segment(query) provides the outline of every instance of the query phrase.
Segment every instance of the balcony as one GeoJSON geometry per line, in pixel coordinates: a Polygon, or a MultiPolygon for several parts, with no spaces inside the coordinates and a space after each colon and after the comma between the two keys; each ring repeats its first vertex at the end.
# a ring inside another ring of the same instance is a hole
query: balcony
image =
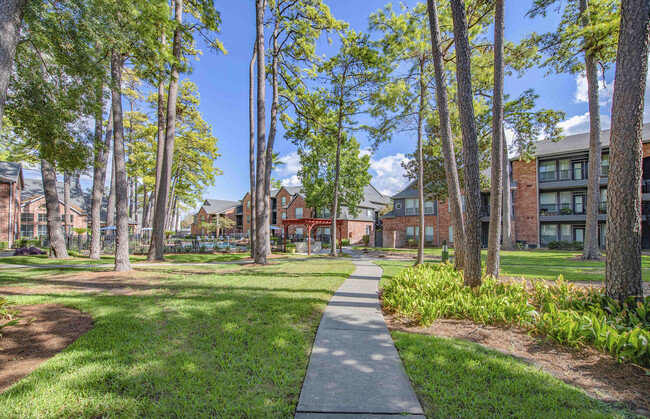
{"type": "MultiPolygon", "coordinates": [[[[567,203],[563,204],[540,204],[540,221],[559,221],[586,220],[586,214],[587,204],[572,204],[567,203]]],[[[607,211],[607,202],[599,202],[598,217],[599,220],[605,220],[607,211]]]]}

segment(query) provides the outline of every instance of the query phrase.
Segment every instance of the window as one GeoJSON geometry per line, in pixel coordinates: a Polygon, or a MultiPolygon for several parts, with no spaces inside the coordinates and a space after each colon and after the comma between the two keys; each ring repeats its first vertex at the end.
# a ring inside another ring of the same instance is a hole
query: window
{"type": "Polygon", "coordinates": [[[608,176],[609,166],[609,154],[603,154],[601,160],[601,174],[604,178],[608,176]]]}
{"type": "Polygon", "coordinates": [[[585,227],[581,226],[579,227],[575,227],[574,230],[574,241],[583,243],[584,241],[585,227]]]}
{"type": "Polygon", "coordinates": [[[366,212],[367,216],[371,218],[374,218],[374,210],[372,209],[367,209],[366,212]]]}
{"type": "Polygon", "coordinates": [[[38,222],[47,222],[47,214],[38,214],[38,222]]]}
{"type": "Polygon", "coordinates": [[[247,222],[250,222],[251,220],[251,216],[249,215],[247,215],[247,222]]]}
{"type": "Polygon", "coordinates": [[[569,191],[561,191],[560,194],[560,208],[571,208],[571,192],[569,191]]]}
{"type": "Polygon", "coordinates": [[[453,243],[454,238],[453,237],[453,230],[452,226],[449,226],[449,230],[448,235],[449,239],[449,243],[453,243]]]}
{"type": "Polygon", "coordinates": [[[540,181],[551,181],[556,180],[556,161],[547,161],[539,163],[539,175],[540,181]]]}
{"type": "Polygon", "coordinates": [[[569,159],[563,159],[558,161],[558,167],[559,165],[558,174],[558,179],[561,180],[570,180],[571,178],[570,161],[569,159]]]}
{"type": "Polygon", "coordinates": [[[599,207],[599,211],[604,212],[606,212],[607,204],[607,189],[600,189],[599,207]]]}
{"type": "Polygon", "coordinates": [[[426,226],[424,232],[425,230],[425,242],[433,242],[434,238],[434,233],[433,226],[426,226]]]}
{"type": "Polygon", "coordinates": [[[200,218],[202,223],[203,222],[205,221],[205,215],[201,215],[200,218]]]}
{"type": "Polygon", "coordinates": [[[569,242],[572,241],[571,229],[571,225],[569,224],[562,224],[560,227],[560,240],[569,242]]]}
{"type": "Polygon", "coordinates": [[[417,240],[419,236],[419,227],[408,226],[410,227],[406,227],[406,240],[417,240]]]}
{"type": "Polygon", "coordinates": [[[286,215],[286,211],[285,211],[281,213],[281,219],[284,219],[282,220],[286,219],[287,213],[286,215]]]}
{"type": "Polygon", "coordinates": [[[573,165],[573,172],[574,180],[582,180],[587,178],[585,171],[586,167],[586,162],[582,161],[578,162],[574,162],[573,165]]]}
{"type": "Polygon", "coordinates": [[[34,220],[34,214],[32,213],[21,213],[21,223],[32,223],[34,220]]]}
{"type": "MultiPolygon", "coordinates": [[[[61,220],[64,224],[65,222],[65,214],[62,214],[61,216],[61,220]]],[[[72,223],[74,218],[74,217],[71,213],[70,215],[70,223],[72,223]]]]}
{"type": "Polygon", "coordinates": [[[575,195],[573,196],[574,204],[574,213],[579,214],[584,214],[585,210],[585,195],[579,194],[581,195],[575,195]]]}
{"type": "Polygon", "coordinates": [[[366,226],[366,235],[370,235],[371,228],[370,226],[366,226]]]}
{"type": "Polygon", "coordinates": [[[296,208],[295,211],[295,218],[298,219],[303,218],[303,208],[296,208]]]}
{"type": "Polygon", "coordinates": [[[541,242],[546,245],[551,241],[557,241],[557,224],[542,224],[541,227],[541,242]]]}
{"type": "Polygon", "coordinates": [[[247,201],[247,209],[250,209],[251,205],[250,201],[251,200],[247,201]]]}
{"type": "Polygon", "coordinates": [[[37,228],[37,235],[40,236],[45,236],[48,234],[47,225],[38,225],[37,228]]]}
{"type": "Polygon", "coordinates": [[[540,194],[540,210],[545,211],[552,212],[557,211],[557,196],[555,192],[545,192],[540,194]]]}
{"type": "Polygon", "coordinates": [[[435,209],[434,202],[432,201],[425,201],[424,208],[424,213],[427,214],[435,214],[435,209]]]}
{"type": "Polygon", "coordinates": [[[286,205],[286,196],[282,196],[281,199],[281,205],[284,206],[286,205]]]}
{"type": "Polygon", "coordinates": [[[303,228],[301,227],[299,227],[295,229],[295,238],[298,239],[302,239],[303,235],[303,228]]]}
{"type": "Polygon", "coordinates": [[[33,237],[34,231],[33,225],[21,225],[21,237],[24,238],[29,238],[33,237]]]}
{"type": "Polygon", "coordinates": [[[417,215],[418,213],[418,199],[416,198],[407,198],[405,201],[406,208],[405,211],[406,211],[406,215],[417,215]]]}

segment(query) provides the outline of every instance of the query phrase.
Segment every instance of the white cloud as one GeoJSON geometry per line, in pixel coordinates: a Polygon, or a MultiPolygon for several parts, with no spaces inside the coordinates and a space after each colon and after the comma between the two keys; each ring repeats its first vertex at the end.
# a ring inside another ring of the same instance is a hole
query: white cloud
{"type": "Polygon", "coordinates": [[[280,156],[279,160],[285,164],[280,166],[275,170],[276,174],[281,177],[288,177],[297,173],[300,168],[300,161],[297,150],[283,156],[280,156]]]}
{"type": "Polygon", "coordinates": [[[371,173],[373,176],[372,183],[381,193],[390,196],[395,194],[405,187],[409,180],[404,176],[406,172],[401,164],[410,160],[402,153],[396,154],[383,157],[377,160],[371,159],[371,173]]]}
{"type": "MultiPolygon", "coordinates": [[[[583,74],[577,74],[575,79],[576,81],[576,89],[574,99],[575,103],[588,103],[588,88],[586,76],[583,74]]],[[[611,82],[603,82],[603,78],[599,77],[599,103],[601,107],[611,103],[614,87],[613,79],[611,82]]]]}
{"type": "MultiPolygon", "coordinates": [[[[558,124],[559,127],[563,128],[563,134],[568,135],[589,132],[590,127],[589,116],[589,112],[584,113],[586,114],[581,115],[577,115],[570,118],[558,124]]],[[[611,125],[611,119],[609,115],[600,114],[600,118],[601,124],[601,129],[609,129],[611,125]]]]}
{"type": "Polygon", "coordinates": [[[282,186],[289,187],[293,187],[302,185],[301,184],[300,180],[297,175],[298,174],[295,174],[291,176],[282,180],[281,182],[282,186]]]}

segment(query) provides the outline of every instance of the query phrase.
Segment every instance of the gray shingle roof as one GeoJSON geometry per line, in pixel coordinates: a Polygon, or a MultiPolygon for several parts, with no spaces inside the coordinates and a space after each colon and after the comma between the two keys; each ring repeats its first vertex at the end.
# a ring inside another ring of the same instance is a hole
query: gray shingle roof
{"type": "Polygon", "coordinates": [[[216,214],[221,212],[235,207],[240,205],[240,201],[232,201],[213,199],[206,199],[203,205],[204,208],[208,214],[216,214]]]}
{"type": "Polygon", "coordinates": [[[2,178],[13,182],[17,182],[22,175],[22,167],[21,163],[15,162],[10,162],[0,161],[0,178],[2,178]]]}
{"type": "MultiPolygon", "coordinates": [[[[544,157],[582,151],[588,151],[589,147],[589,132],[567,136],[556,142],[549,140],[543,140],[536,143],[535,157],[544,157]]],[[[610,129],[601,131],[601,140],[603,148],[609,147],[610,135],[610,129]]],[[[642,142],[650,142],[650,123],[643,124],[642,135],[642,142]]]]}

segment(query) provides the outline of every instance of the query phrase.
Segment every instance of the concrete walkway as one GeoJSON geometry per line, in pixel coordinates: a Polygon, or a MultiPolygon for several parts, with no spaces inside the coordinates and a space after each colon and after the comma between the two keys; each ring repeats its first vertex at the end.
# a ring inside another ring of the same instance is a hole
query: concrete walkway
{"type": "Polygon", "coordinates": [[[406,374],[383,317],[378,300],[378,285],[383,270],[369,258],[354,256],[355,271],[342,285],[331,299],[324,313],[318,329],[295,417],[299,419],[314,418],[388,418],[392,417],[409,418],[424,418],[423,411],[406,374]]]}

